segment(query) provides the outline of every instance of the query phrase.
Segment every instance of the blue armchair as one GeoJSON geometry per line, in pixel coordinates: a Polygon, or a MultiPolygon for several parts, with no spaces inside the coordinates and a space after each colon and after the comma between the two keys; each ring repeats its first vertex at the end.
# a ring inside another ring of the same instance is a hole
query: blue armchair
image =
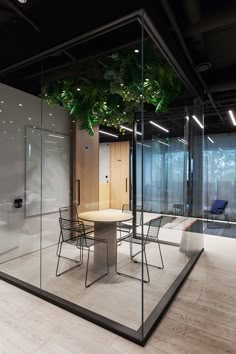
{"type": "Polygon", "coordinates": [[[228,204],[228,200],[221,200],[217,199],[213,201],[210,210],[208,211],[207,222],[207,228],[215,228],[222,227],[222,224],[220,223],[214,223],[214,221],[221,221],[220,216],[223,216],[224,220],[226,221],[227,225],[226,227],[230,227],[230,223],[229,222],[226,213],[225,215],[225,211],[226,209],[228,204]],[[210,216],[210,220],[209,222],[209,218],[210,216]]]}

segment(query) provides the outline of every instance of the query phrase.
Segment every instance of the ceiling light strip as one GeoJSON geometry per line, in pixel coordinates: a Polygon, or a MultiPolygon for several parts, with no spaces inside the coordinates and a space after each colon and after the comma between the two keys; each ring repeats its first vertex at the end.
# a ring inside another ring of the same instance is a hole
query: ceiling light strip
{"type": "Polygon", "coordinates": [[[208,135],[207,139],[212,143],[214,143],[214,142],[208,135]]]}
{"type": "Polygon", "coordinates": [[[192,115],[192,117],[201,128],[202,129],[204,129],[204,126],[203,125],[195,115],[192,115]]]}
{"type": "Polygon", "coordinates": [[[110,136],[117,138],[118,138],[118,135],[112,134],[102,130],[99,130],[100,133],[110,136]]]}
{"type": "Polygon", "coordinates": [[[164,145],[169,146],[170,146],[170,145],[166,143],[161,141],[162,140],[158,140],[158,142],[164,145]]]}
{"type": "Polygon", "coordinates": [[[150,121],[151,124],[166,132],[168,133],[170,131],[165,128],[159,125],[152,121],[150,121]]]}
{"type": "Polygon", "coordinates": [[[231,118],[233,125],[236,126],[236,120],[234,115],[232,111],[233,110],[229,110],[228,112],[231,118]]]}

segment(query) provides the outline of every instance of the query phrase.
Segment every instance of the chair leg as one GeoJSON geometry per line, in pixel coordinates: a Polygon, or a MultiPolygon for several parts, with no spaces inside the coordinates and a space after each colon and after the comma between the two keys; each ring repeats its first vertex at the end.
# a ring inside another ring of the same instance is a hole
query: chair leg
{"type": "Polygon", "coordinates": [[[58,253],[61,240],[61,232],[60,230],[59,238],[57,246],[56,254],[57,256],[60,254],[58,253]]]}
{"type": "Polygon", "coordinates": [[[226,214],[223,214],[226,221],[228,225],[227,227],[230,228],[231,226],[229,222],[228,217],[227,218],[226,214]]]}
{"type": "MultiPolygon", "coordinates": [[[[106,260],[107,268],[106,272],[102,275],[100,276],[92,282],[88,284],[88,272],[89,264],[90,252],[90,248],[88,248],[88,254],[86,270],[85,283],[85,287],[87,288],[91,286],[93,284],[107,275],[108,275],[109,271],[108,258],[108,246],[106,241],[106,257],[107,255],[106,260]]],[[[105,241],[102,242],[105,243],[105,241]]]]}
{"type": "MultiPolygon", "coordinates": [[[[158,266],[148,263],[148,267],[149,266],[159,269],[164,269],[164,265],[161,249],[159,242],[154,242],[158,244],[158,245],[160,256],[162,266],[160,266],[162,267],[158,266]]],[[[135,254],[131,256],[131,260],[135,263],[140,263],[142,262],[135,259],[133,258],[135,257],[143,251],[141,250],[135,253],[135,254]]]]}
{"type": "Polygon", "coordinates": [[[56,276],[59,276],[75,268],[80,266],[81,264],[82,266],[83,260],[83,256],[81,260],[81,249],[80,252],[80,260],[78,261],[75,260],[67,257],[61,256],[62,246],[63,242],[61,242],[59,248],[58,258],[57,262],[56,271],[56,276]],[[62,258],[67,259],[73,262],[78,263],[76,265],[60,273],[58,273],[58,271],[61,257],[62,258]]]}
{"type": "MultiPolygon", "coordinates": [[[[145,280],[128,274],[124,273],[123,273],[119,271],[118,270],[117,264],[118,262],[117,257],[118,259],[117,253],[116,255],[115,272],[119,275],[133,279],[137,280],[142,281],[145,283],[149,283],[150,281],[149,269],[148,266],[146,252],[145,247],[144,245],[143,253],[145,261],[146,270],[147,272],[147,276],[148,280],[145,280]]],[[[140,263],[142,262],[137,262],[140,263]]],[[[140,252],[142,252],[141,250],[140,252]]]]}

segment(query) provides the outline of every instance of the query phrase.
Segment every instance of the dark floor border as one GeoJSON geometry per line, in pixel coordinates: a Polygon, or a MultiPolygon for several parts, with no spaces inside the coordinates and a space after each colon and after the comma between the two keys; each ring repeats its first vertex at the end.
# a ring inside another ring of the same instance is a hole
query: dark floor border
{"type": "Polygon", "coordinates": [[[199,253],[190,260],[171,286],[145,322],[143,327],[141,326],[137,331],[89,310],[57,296],[37,287],[29,284],[5,273],[0,272],[0,279],[29,293],[53,304],[80,317],[129,340],[141,346],[145,346],[146,343],[155,329],[162,319],[167,310],[174,299],[177,293],[183,284],[204,250],[203,248],[199,253]]]}
{"type": "Polygon", "coordinates": [[[141,340],[138,336],[139,332],[116,322],[96,313],[57,296],[37,287],[16,278],[0,271],[0,279],[29,293],[55,305],[78,316],[95,324],[101,327],[117,334],[137,344],[142,345],[141,340]]]}

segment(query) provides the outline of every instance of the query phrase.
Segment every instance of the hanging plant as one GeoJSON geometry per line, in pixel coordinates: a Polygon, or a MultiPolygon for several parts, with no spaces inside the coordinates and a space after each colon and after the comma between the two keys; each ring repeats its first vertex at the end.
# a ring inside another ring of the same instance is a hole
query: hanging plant
{"type": "Polygon", "coordinates": [[[47,101],[50,106],[56,104],[62,106],[69,111],[70,115],[74,117],[79,121],[80,129],[86,130],[91,135],[95,134],[93,128],[98,125],[113,127],[122,130],[119,126],[132,122],[136,113],[141,111],[141,104],[146,103],[154,106],[156,111],[162,111],[166,110],[171,100],[180,92],[181,88],[180,82],[175,73],[169,65],[158,60],[153,48],[149,46],[144,50],[146,60],[143,67],[144,81],[142,85],[141,75],[142,69],[140,62],[140,54],[135,53],[133,50],[126,53],[116,53],[102,60],[97,63],[98,67],[99,77],[91,78],[89,74],[83,73],[83,75],[67,79],[48,82],[45,86],[43,96],[47,101]]]}

